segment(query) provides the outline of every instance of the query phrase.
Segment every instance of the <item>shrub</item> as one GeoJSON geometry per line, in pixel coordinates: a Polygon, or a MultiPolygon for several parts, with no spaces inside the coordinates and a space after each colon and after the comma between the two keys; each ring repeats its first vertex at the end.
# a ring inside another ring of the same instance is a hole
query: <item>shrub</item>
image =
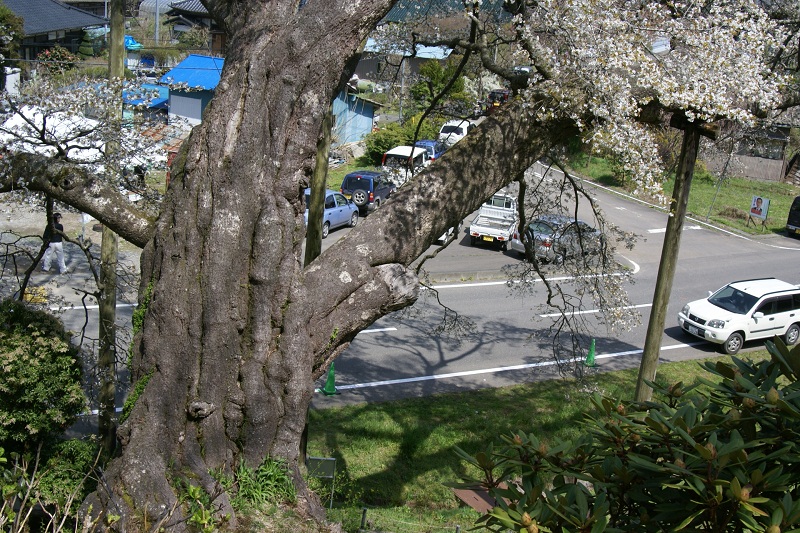
{"type": "MultiPolygon", "coordinates": [[[[0,502],[0,531],[14,533],[32,531],[77,531],[79,527],[83,531],[93,531],[97,521],[87,514],[78,519],[78,509],[86,495],[96,487],[94,472],[97,449],[93,442],[75,439],[64,441],[54,441],[47,446],[40,447],[35,454],[10,453],[10,460],[4,457],[4,450],[0,447],[0,484],[2,488],[0,502]]],[[[117,518],[110,516],[109,524],[117,518]]]]}
{"type": "Polygon", "coordinates": [[[92,471],[99,451],[95,441],[89,440],[69,439],[71,440],[58,441],[42,452],[46,455],[39,482],[39,488],[42,500],[45,504],[58,506],[63,510],[69,512],[76,509],[69,509],[71,503],[80,505],[84,498],[96,487],[96,478],[89,475],[92,471]]]}
{"type": "Polygon", "coordinates": [[[46,49],[37,55],[37,60],[51,73],[56,74],[60,74],[75,68],[79,58],[64,48],[57,45],[52,48],[46,49]]]}
{"type": "Polygon", "coordinates": [[[800,522],[800,389],[800,347],[789,350],[778,337],[766,344],[772,359],[755,363],[733,358],[731,362],[705,362],[705,368],[720,378],[719,384],[704,380],[709,392],[700,393],[678,383],[667,387],[650,383],[664,400],[643,403],[623,402],[597,395],[593,400],[594,412],[587,415],[583,437],[548,447],[532,433],[517,432],[502,437],[502,445],[471,457],[459,449],[459,454],[483,474],[467,483],[484,485],[499,504],[479,521],[488,530],[541,531],[784,531],[795,530],[800,522]]]}
{"type": "Polygon", "coordinates": [[[20,302],[5,300],[0,305],[0,367],[3,371],[0,375],[0,445],[8,451],[21,451],[34,449],[37,443],[56,433],[60,432],[73,423],[77,415],[86,409],[87,402],[81,386],[81,365],[75,349],[70,346],[66,332],[59,321],[46,313],[29,308],[20,302]]]}

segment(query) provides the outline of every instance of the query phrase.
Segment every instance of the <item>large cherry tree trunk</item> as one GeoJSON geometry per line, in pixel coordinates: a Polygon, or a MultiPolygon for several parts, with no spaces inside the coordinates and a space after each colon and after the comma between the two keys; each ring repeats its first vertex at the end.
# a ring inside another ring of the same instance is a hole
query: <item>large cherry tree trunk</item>
{"type": "MultiPolygon", "coordinates": [[[[294,460],[313,389],[311,335],[314,307],[308,307],[299,257],[304,236],[302,194],[310,176],[321,120],[335,94],[348,59],[391,4],[391,0],[313,0],[300,9],[298,0],[247,1],[209,2],[210,11],[224,20],[230,39],[221,80],[201,126],[194,130],[182,164],[166,198],[155,235],[142,254],[142,293],[151,295],[132,365],[133,381],[147,380],[147,385],[119,434],[124,453],[108,467],[105,478],[111,492],[97,491],[103,506],[124,517],[120,529],[136,530],[169,514],[176,500],[178,479],[185,478],[213,494],[215,484],[208,471],[220,468],[230,474],[239,459],[255,467],[269,454],[294,460]]],[[[166,523],[178,522],[182,517],[177,508],[166,523]]],[[[222,497],[223,512],[231,512],[222,497]]]]}
{"type": "MultiPolygon", "coordinates": [[[[159,524],[184,529],[183,514],[178,503],[181,478],[214,494],[211,469],[231,473],[240,460],[256,467],[267,455],[286,459],[294,470],[301,497],[311,515],[320,508],[307,499],[297,466],[298,448],[316,378],[359,331],[384,314],[415,302],[418,278],[407,267],[438,236],[538,157],[544,148],[538,140],[559,135],[539,129],[514,105],[486,122],[480,134],[462,142],[424,176],[403,187],[389,203],[303,270],[303,190],[309,182],[321,121],[358,45],[392,4],[392,0],[311,0],[298,11],[296,0],[249,1],[207,2],[229,27],[230,43],[220,84],[201,124],[193,133],[168,193],[155,235],[142,254],[141,298],[150,295],[142,332],[136,336],[131,375],[136,383],[146,384],[128,420],[118,430],[124,452],[109,465],[99,489],[88,500],[94,508],[122,516],[118,529],[132,531],[159,524]]],[[[214,502],[233,515],[225,494],[214,502]]]]}

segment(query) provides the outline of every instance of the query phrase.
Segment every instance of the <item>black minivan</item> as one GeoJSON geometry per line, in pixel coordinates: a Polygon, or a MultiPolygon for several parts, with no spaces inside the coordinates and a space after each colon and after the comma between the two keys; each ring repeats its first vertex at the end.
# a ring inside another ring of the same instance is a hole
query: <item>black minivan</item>
{"type": "Polygon", "coordinates": [[[800,235],[800,196],[797,196],[794,200],[790,208],[787,220],[786,229],[787,235],[792,235],[796,236],[800,235]]]}

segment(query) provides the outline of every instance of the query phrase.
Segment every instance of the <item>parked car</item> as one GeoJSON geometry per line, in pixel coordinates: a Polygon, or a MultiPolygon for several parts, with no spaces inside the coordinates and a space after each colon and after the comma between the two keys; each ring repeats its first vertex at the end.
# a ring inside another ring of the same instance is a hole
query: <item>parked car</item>
{"type": "Polygon", "coordinates": [[[529,242],[536,259],[540,261],[561,263],[566,258],[599,253],[602,249],[605,241],[601,232],[597,229],[584,222],[565,215],[555,214],[544,214],[530,221],[523,233],[519,228],[512,236],[510,248],[526,258],[525,242],[529,242]]]}
{"type": "Polygon", "coordinates": [[[418,147],[425,148],[428,154],[428,160],[432,162],[439,158],[446,151],[447,147],[441,141],[435,140],[417,140],[414,146],[418,147]]]}
{"type": "Polygon", "coordinates": [[[376,209],[389,198],[392,193],[396,190],[396,186],[381,172],[361,170],[349,173],[344,177],[340,191],[345,197],[352,200],[354,204],[358,207],[360,214],[364,215],[376,209]]]}
{"type": "Polygon", "coordinates": [[[774,278],[761,278],[733,282],[726,285],[705,299],[697,300],[686,304],[678,314],[678,322],[682,330],[694,336],[720,345],[723,351],[731,355],[736,354],[747,340],[783,336],[784,342],[790,346],[796,344],[800,335],[800,287],[774,278]]]}
{"type": "Polygon", "coordinates": [[[382,170],[389,180],[393,182],[398,187],[402,185],[416,173],[430,164],[427,151],[424,147],[398,146],[385,153],[382,159],[382,170]]]}
{"type": "Polygon", "coordinates": [[[793,201],[788,214],[786,226],[786,231],[788,235],[800,236],[800,196],[797,196],[793,201]]]}
{"type": "Polygon", "coordinates": [[[510,91],[507,89],[495,89],[490,92],[487,99],[485,113],[490,116],[493,113],[502,105],[508,102],[510,95],[510,91]]]}
{"type": "MultiPolygon", "coordinates": [[[[359,218],[359,212],[358,208],[352,201],[347,199],[343,194],[332,190],[326,190],[326,192],[323,215],[322,238],[326,238],[331,230],[339,227],[346,226],[353,227],[357,225],[359,218]]],[[[308,207],[310,204],[310,188],[306,188],[305,191],[306,212],[305,210],[305,223],[308,227],[308,218],[309,214],[308,207]]]]}
{"type": "Polygon", "coordinates": [[[466,119],[455,119],[447,122],[441,127],[438,138],[445,146],[450,147],[462,139],[471,131],[476,127],[475,123],[466,119]]]}

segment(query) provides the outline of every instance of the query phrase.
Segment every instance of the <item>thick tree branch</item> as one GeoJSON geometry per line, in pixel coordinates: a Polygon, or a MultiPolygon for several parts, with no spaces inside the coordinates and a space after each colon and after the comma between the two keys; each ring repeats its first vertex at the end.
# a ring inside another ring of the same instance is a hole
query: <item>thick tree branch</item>
{"type": "Polygon", "coordinates": [[[126,196],[106,183],[84,167],[37,154],[21,153],[5,153],[2,160],[3,164],[0,174],[0,193],[23,189],[44,193],[100,220],[116,233],[131,243],[142,248],[154,234],[157,213],[148,211],[130,202],[126,196]]]}
{"type": "Polygon", "coordinates": [[[318,302],[312,321],[329,326],[322,331],[336,332],[336,339],[316,339],[317,349],[332,349],[341,342],[348,342],[355,333],[386,313],[386,294],[392,294],[391,310],[407,306],[416,301],[418,285],[416,275],[408,266],[428,249],[435,239],[451,226],[457,226],[465,212],[471,212],[490,196],[530,166],[552,146],[561,143],[577,131],[569,120],[540,124],[531,119],[523,102],[515,100],[487,119],[467,137],[448,151],[441,159],[400,188],[382,208],[371,215],[369,221],[354,228],[349,234],[327,250],[306,268],[305,287],[310,295],[323,290],[333,297],[324,302],[318,302]],[[331,272],[340,273],[332,288],[331,272]],[[397,234],[405,235],[399,241],[393,237],[397,234]]]}

